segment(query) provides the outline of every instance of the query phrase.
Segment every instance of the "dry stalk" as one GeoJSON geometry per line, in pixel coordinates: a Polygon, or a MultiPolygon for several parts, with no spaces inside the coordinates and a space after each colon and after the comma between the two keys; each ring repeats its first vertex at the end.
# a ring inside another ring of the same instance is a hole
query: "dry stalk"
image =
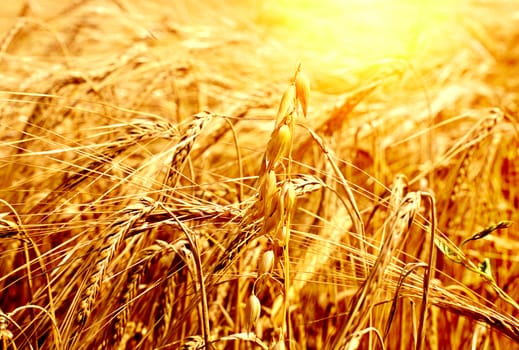
{"type": "MultiPolygon", "coordinates": [[[[45,287],[44,289],[47,293],[49,306],[49,310],[43,310],[49,315],[49,319],[53,321],[53,325],[52,330],[54,339],[58,348],[62,345],[61,337],[55,326],[56,319],[55,310],[56,312],[53,295],[51,288],[50,278],[46,266],[45,261],[37,245],[31,236],[27,232],[19,215],[11,204],[0,198],[0,203],[4,205],[15,215],[17,222],[15,223],[11,222],[7,222],[9,226],[14,227],[23,243],[26,263],[27,279],[31,301],[33,298],[33,276],[31,266],[32,261],[30,257],[29,248],[32,248],[36,256],[37,261],[40,265],[41,273],[45,278],[45,287]]],[[[32,313],[34,308],[29,308],[32,313]]],[[[33,314],[32,316],[33,320],[35,318],[33,314]]]]}
{"type": "MultiPolygon", "coordinates": [[[[199,289],[201,297],[202,316],[201,323],[202,323],[201,328],[203,331],[204,344],[206,348],[210,349],[214,348],[212,344],[209,340],[210,338],[210,334],[209,313],[206,289],[206,280],[203,273],[202,264],[197,235],[182,222],[171,212],[169,212],[171,216],[179,226],[185,235],[190,247],[189,251],[190,251],[196,270],[196,275],[199,285],[199,289]]],[[[170,210],[159,203],[157,204],[162,206],[166,211],[170,210]]]]}
{"type": "Polygon", "coordinates": [[[333,153],[325,144],[321,137],[320,137],[311,129],[305,126],[303,126],[310,134],[313,139],[319,146],[326,157],[336,175],[340,180],[340,184],[344,190],[347,199],[349,204],[346,207],[353,222],[355,228],[357,232],[361,237],[361,242],[365,240],[365,235],[362,218],[352,191],[347,181],[337,165],[334,160],[335,157],[333,153]]]}
{"type": "MultiPolygon", "coordinates": [[[[312,239],[312,244],[306,248],[303,256],[295,268],[296,274],[293,279],[292,285],[289,291],[292,300],[297,300],[300,294],[307,288],[311,288],[310,284],[318,278],[320,272],[332,263],[334,255],[340,245],[345,239],[345,234],[348,234],[352,227],[352,221],[344,205],[335,205],[333,212],[327,213],[319,213],[319,219],[322,224],[318,233],[312,239]]],[[[334,204],[333,191],[323,191],[323,201],[334,204]]],[[[355,271],[355,267],[353,266],[351,271],[355,271]]],[[[351,265],[354,265],[354,260],[351,265]]]]}
{"type": "MultiPolygon", "coordinates": [[[[456,314],[467,317],[473,320],[482,322],[492,327],[516,342],[519,342],[519,321],[514,317],[499,312],[492,308],[479,303],[474,303],[473,299],[470,299],[465,296],[458,293],[454,293],[447,289],[435,284],[431,284],[429,292],[430,303],[435,306],[456,314]]],[[[423,287],[419,287],[411,285],[406,285],[403,289],[401,296],[415,299],[423,291],[423,287]]]]}
{"type": "Polygon", "coordinates": [[[8,329],[9,321],[9,316],[6,314],[1,310],[0,311],[0,344],[2,345],[1,349],[8,349],[12,343],[13,347],[14,348],[16,347],[15,346],[13,338],[13,333],[8,329]]]}
{"type": "MultiPolygon", "coordinates": [[[[2,259],[3,263],[0,269],[0,275],[5,276],[12,272],[14,269],[16,256],[18,255],[18,251],[22,243],[21,236],[20,239],[15,238],[18,234],[19,231],[16,223],[10,220],[6,219],[7,213],[3,213],[0,216],[0,229],[2,233],[0,234],[0,238],[7,238],[7,241],[1,243],[2,255],[2,259]]],[[[0,291],[4,288],[6,282],[3,278],[0,282],[0,291]]]]}
{"type": "Polygon", "coordinates": [[[340,326],[336,336],[332,339],[328,345],[329,348],[340,349],[344,347],[344,343],[348,343],[350,336],[356,334],[362,330],[366,321],[371,313],[371,309],[374,304],[380,283],[384,280],[384,274],[386,269],[394,255],[401,245],[413,222],[415,216],[420,206],[420,194],[416,192],[410,192],[404,197],[397,210],[387,219],[387,224],[384,228],[388,234],[380,249],[377,260],[373,266],[370,273],[359,289],[350,301],[347,314],[343,317],[339,317],[338,323],[340,326]]]}
{"type": "Polygon", "coordinates": [[[88,155],[86,159],[80,157],[77,163],[69,166],[62,171],[69,175],[62,179],[59,185],[55,188],[46,196],[30,209],[30,212],[47,213],[42,217],[36,216],[37,222],[44,222],[53,213],[52,208],[53,205],[63,199],[65,194],[73,195],[75,189],[94,174],[103,174],[102,169],[112,164],[113,160],[131,147],[143,142],[160,138],[172,138],[176,133],[175,128],[170,124],[166,122],[152,122],[145,120],[137,120],[122,126],[125,127],[125,135],[117,138],[107,143],[100,146],[101,150],[88,155]]]}
{"type": "MultiPolygon", "coordinates": [[[[27,330],[22,328],[14,321],[13,317],[18,313],[28,309],[31,310],[33,309],[38,311],[47,317],[51,324],[52,332],[57,338],[55,339],[56,343],[55,345],[58,350],[62,348],[62,343],[61,335],[58,329],[57,321],[54,315],[44,308],[38,305],[30,304],[18,307],[6,314],[0,308],[0,331],[3,329],[0,333],[0,337],[4,335],[8,337],[13,333],[7,330],[8,323],[12,323],[23,333],[27,330]]],[[[10,342],[13,346],[13,350],[17,348],[13,338],[10,342]]],[[[28,344],[27,345],[32,348],[30,344],[30,340],[26,339],[28,344]]],[[[2,349],[7,349],[7,347],[3,347],[2,349]]]]}
{"type": "Polygon", "coordinates": [[[416,349],[421,350],[424,345],[425,335],[425,323],[427,319],[428,311],[429,289],[431,281],[434,277],[434,271],[436,264],[436,250],[434,245],[437,223],[436,208],[436,204],[434,196],[428,193],[422,193],[419,194],[429,201],[430,215],[430,240],[428,256],[429,258],[428,265],[425,270],[425,274],[423,284],[422,300],[419,326],[418,331],[418,340],[416,349]]]}

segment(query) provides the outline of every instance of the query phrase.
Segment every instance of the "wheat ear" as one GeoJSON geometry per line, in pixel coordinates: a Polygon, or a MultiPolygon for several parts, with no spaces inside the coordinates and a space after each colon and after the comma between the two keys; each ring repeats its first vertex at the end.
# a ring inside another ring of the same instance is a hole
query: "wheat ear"
{"type": "Polygon", "coordinates": [[[81,326],[85,324],[92,310],[92,306],[95,301],[106,271],[120,242],[128,233],[137,221],[152,211],[155,208],[151,205],[140,203],[135,206],[128,207],[117,213],[117,218],[111,225],[108,233],[104,238],[99,248],[92,253],[97,254],[97,258],[94,265],[94,269],[87,281],[86,285],[81,292],[79,310],[76,319],[77,323],[81,326]]]}
{"type": "Polygon", "coordinates": [[[168,168],[163,184],[164,189],[159,199],[159,202],[165,202],[166,197],[170,196],[186,163],[195,141],[207,123],[213,118],[214,114],[205,111],[194,115],[193,118],[186,131],[179,141],[174,147],[174,151],[170,165],[168,168]]]}

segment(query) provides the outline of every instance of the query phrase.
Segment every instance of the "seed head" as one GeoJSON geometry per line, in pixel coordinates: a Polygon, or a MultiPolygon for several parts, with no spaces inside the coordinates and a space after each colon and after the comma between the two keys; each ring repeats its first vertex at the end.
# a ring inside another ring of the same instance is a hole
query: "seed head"
{"type": "Polygon", "coordinates": [[[273,268],[275,255],[274,254],[273,250],[266,250],[262,255],[258,268],[258,272],[260,275],[271,272],[273,268]]]}
{"type": "Polygon", "coordinates": [[[256,323],[259,318],[261,311],[261,304],[259,300],[255,294],[251,294],[248,299],[246,306],[245,315],[245,319],[247,323],[247,329],[249,332],[256,323]]]}
{"type": "Polygon", "coordinates": [[[274,241],[281,247],[285,247],[288,242],[289,238],[290,231],[286,225],[282,225],[282,227],[279,227],[274,233],[274,241]]]}
{"type": "Polygon", "coordinates": [[[281,340],[277,342],[269,349],[272,350],[285,350],[286,348],[286,346],[283,340],[281,340]]]}
{"type": "Polygon", "coordinates": [[[276,120],[276,127],[280,125],[285,117],[293,111],[295,107],[296,95],[296,87],[293,82],[285,91],[282,97],[278,110],[276,120]]]}
{"type": "Polygon", "coordinates": [[[260,191],[260,197],[263,202],[264,213],[268,215],[268,208],[270,207],[270,203],[272,203],[273,197],[275,193],[277,188],[276,175],[274,170],[270,170],[264,177],[264,181],[262,183],[260,191]]]}
{"type": "Polygon", "coordinates": [[[283,200],[286,213],[290,213],[292,210],[294,206],[296,198],[296,194],[294,184],[290,181],[291,182],[286,182],[283,187],[283,200]]]}
{"type": "Polygon", "coordinates": [[[292,136],[289,125],[283,124],[273,132],[269,141],[265,155],[266,169],[270,170],[276,167],[281,157],[285,156],[288,151],[289,150],[292,136]]]}
{"type": "Polygon", "coordinates": [[[300,104],[305,118],[307,115],[308,103],[310,92],[310,84],[309,80],[307,76],[304,72],[300,71],[297,74],[295,83],[296,87],[296,97],[300,104]]]}

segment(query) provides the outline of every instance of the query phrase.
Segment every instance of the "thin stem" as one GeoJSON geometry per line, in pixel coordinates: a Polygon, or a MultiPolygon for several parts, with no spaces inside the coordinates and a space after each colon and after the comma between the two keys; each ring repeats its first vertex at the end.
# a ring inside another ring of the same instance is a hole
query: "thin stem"
{"type": "Polygon", "coordinates": [[[418,328],[417,349],[421,350],[423,346],[425,337],[424,328],[427,315],[428,304],[429,288],[430,282],[433,277],[436,260],[436,251],[434,241],[436,226],[436,215],[435,200],[432,194],[425,192],[420,192],[421,196],[428,199],[430,208],[431,231],[429,257],[429,262],[424,275],[423,288],[423,292],[421,309],[419,326],[418,328]]]}

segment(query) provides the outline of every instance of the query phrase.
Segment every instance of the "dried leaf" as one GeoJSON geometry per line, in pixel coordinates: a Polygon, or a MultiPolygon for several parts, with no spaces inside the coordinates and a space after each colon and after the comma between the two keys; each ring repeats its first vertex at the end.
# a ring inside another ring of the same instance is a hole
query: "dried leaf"
{"type": "Polygon", "coordinates": [[[483,230],[462,241],[462,242],[459,247],[463,247],[466,243],[470,241],[482,239],[483,238],[495,231],[499,229],[507,228],[511,226],[513,222],[511,221],[504,220],[497,223],[498,224],[491,225],[486,228],[483,230]]]}

